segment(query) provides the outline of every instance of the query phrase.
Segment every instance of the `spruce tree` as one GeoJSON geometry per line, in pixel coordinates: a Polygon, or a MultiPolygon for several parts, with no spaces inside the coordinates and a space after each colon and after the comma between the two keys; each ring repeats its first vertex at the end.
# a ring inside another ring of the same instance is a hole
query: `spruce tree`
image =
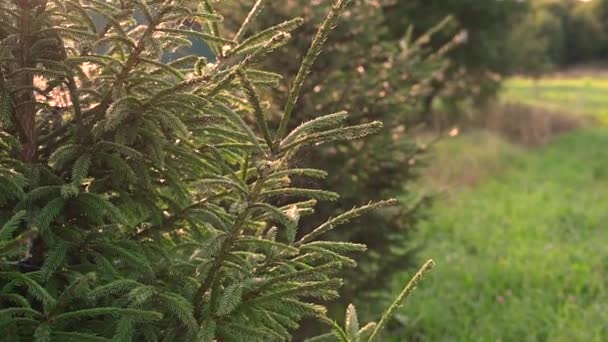
{"type": "MultiPolygon", "coordinates": [[[[450,36],[446,29],[454,24],[451,17],[441,18],[425,31],[416,30],[415,21],[403,23],[412,26],[404,35],[393,38],[389,29],[388,18],[380,4],[386,2],[356,0],[347,8],[342,21],[332,32],[330,41],[314,65],[303,86],[304,90],[294,108],[291,127],[302,121],[312,120],[320,112],[330,112],[343,108],[351,113],[348,120],[349,124],[359,124],[376,120],[383,121],[383,132],[356,142],[340,142],[305,149],[297,162],[303,165],[317,167],[328,171],[328,178],[313,180],[319,187],[335,189],[341,196],[339,201],[320,203],[316,214],[302,218],[299,234],[303,234],[321,224],[325,216],[333,216],[372,200],[395,197],[400,199],[400,204],[372,212],[358,219],[347,229],[335,230],[328,235],[328,239],[351,241],[367,245],[369,251],[355,256],[358,268],[347,270],[340,300],[334,306],[341,307],[356,299],[362,316],[366,316],[370,304],[378,302],[377,298],[369,299],[374,293],[385,288],[386,282],[395,271],[413,266],[415,249],[411,247],[410,234],[418,225],[432,199],[428,194],[416,190],[416,183],[428,157],[429,139],[420,139],[418,114],[423,110],[423,99],[432,91],[434,82],[446,82],[445,73],[451,66],[444,56],[460,46],[457,37],[450,36]],[[449,37],[443,46],[432,46],[438,35],[449,37]]],[[[323,16],[331,5],[331,1],[287,0],[283,1],[266,1],[252,25],[260,28],[278,24],[297,15],[305,15],[306,19],[293,33],[298,39],[281,47],[279,53],[272,54],[262,62],[265,69],[287,72],[278,87],[269,90],[275,98],[285,100],[289,97],[290,83],[299,68],[299,60],[291,57],[299,54],[313,38],[323,16]]],[[[253,1],[227,0],[221,10],[225,17],[225,24],[232,32],[237,32],[253,1]]],[[[271,120],[280,118],[283,108],[273,105],[269,110],[271,120]]],[[[304,184],[311,184],[309,179],[295,179],[304,184]]]]}
{"type": "MultiPolygon", "coordinates": [[[[0,3],[0,321],[0,336],[3,341],[288,341],[302,317],[315,317],[336,327],[332,334],[320,337],[350,341],[373,339],[391,312],[391,308],[377,327],[357,329],[352,308],[346,334],[326,316],[325,308],[316,302],[338,297],[341,269],[356,266],[351,254],[366,249],[362,244],[320,240],[325,234],[374,209],[395,204],[394,200],[373,202],[334,216],[304,235],[298,235],[299,218],[313,214],[317,201],[336,201],[339,195],[328,190],[291,185],[293,177],[326,178],[323,170],[293,167],[294,161],[302,147],[361,138],[382,128],[379,121],[347,126],[348,114],[342,111],[317,117],[288,131],[291,114],[309,70],[348,1],[337,0],[318,31],[299,68],[278,127],[271,126],[260,90],[274,86],[282,76],[256,68],[267,56],[289,41],[290,33],[301,21],[297,19],[243,37],[258,10],[255,5],[236,36],[226,37],[220,30],[221,19],[210,1],[180,0],[11,0],[0,3]],[[218,56],[213,62],[191,54],[168,62],[167,55],[201,40],[218,56]]],[[[400,302],[412,287],[408,285],[396,303],[400,302]]]]}

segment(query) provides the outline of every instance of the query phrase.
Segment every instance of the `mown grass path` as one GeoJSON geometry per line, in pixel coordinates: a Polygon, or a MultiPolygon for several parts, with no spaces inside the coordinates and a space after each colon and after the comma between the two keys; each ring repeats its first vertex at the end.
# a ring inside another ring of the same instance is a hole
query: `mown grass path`
{"type": "MultiPolygon", "coordinates": [[[[520,152],[514,159],[512,155],[506,170],[499,175],[437,203],[431,212],[431,219],[419,229],[413,244],[424,246],[419,255],[421,260],[432,257],[438,265],[406,303],[401,312],[408,320],[407,328],[390,339],[395,341],[412,340],[437,341],[608,341],[608,128],[594,128],[567,134],[558,138],[549,145],[533,150],[520,152]]],[[[409,274],[404,274],[395,283],[401,284],[409,274]]]]}

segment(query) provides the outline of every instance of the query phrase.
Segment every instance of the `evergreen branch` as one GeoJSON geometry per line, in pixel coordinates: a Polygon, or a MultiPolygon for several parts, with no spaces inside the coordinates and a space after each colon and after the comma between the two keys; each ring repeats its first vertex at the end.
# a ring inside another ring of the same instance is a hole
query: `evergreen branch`
{"type": "Polygon", "coordinates": [[[341,287],[343,283],[341,279],[329,279],[329,280],[299,283],[290,288],[274,292],[264,295],[257,296],[248,301],[242,303],[242,305],[254,305],[259,304],[277,299],[293,297],[294,296],[314,296],[314,297],[327,299],[336,296],[335,289],[341,287]]]}
{"type": "Polygon", "coordinates": [[[244,283],[236,283],[227,287],[224,291],[222,295],[219,300],[218,307],[216,311],[216,315],[221,316],[225,316],[233,311],[241,302],[244,289],[244,283]]]}
{"type": "Polygon", "coordinates": [[[286,152],[301,145],[317,144],[321,144],[333,141],[358,139],[368,135],[376,133],[382,129],[383,125],[380,121],[374,121],[374,122],[358,125],[334,129],[322,132],[305,135],[298,139],[296,139],[292,142],[279,147],[281,152],[286,152]]]}
{"type": "Polygon", "coordinates": [[[356,341],[358,333],[360,329],[360,323],[359,325],[358,315],[355,307],[353,304],[349,304],[346,311],[345,320],[345,331],[351,341],[356,341]]]}
{"type": "Polygon", "coordinates": [[[330,262],[323,265],[312,267],[302,270],[283,274],[265,279],[256,290],[256,292],[247,296],[248,298],[253,297],[259,293],[268,289],[274,285],[281,284],[287,281],[314,279],[322,276],[326,276],[332,273],[340,271],[341,266],[341,262],[330,262]]]}
{"type": "Polygon", "coordinates": [[[296,138],[314,133],[318,133],[323,130],[335,128],[345,122],[348,117],[348,113],[345,111],[341,111],[336,113],[322,116],[318,118],[308,121],[302,124],[293,130],[292,130],[290,134],[281,141],[281,145],[285,145],[293,142],[296,138]]]}
{"type": "Polygon", "coordinates": [[[316,169],[300,168],[292,169],[278,171],[273,173],[270,177],[270,179],[281,178],[285,177],[298,176],[307,177],[317,179],[325,179],[328,174],[326,171],[316,169]]]}
{"type": "MultiPolygon", "coordinates": [[[[82,110],[82,106],[80,100],[80,94],[74,77],[70,72],[67,76],[67,81],[68,79],[67,85],[74,112],[74,120],[78,129],[82,129],[82,121],[83,117],[82,110]]],[[[76,133],[82,134],[80,131],[76,133]]]]}
{"type": "Polygon", "coordinates": [[[169,292],[159,293],[156,296],[156,300],[160,301],[173,315],[177,317],[180,322],[186,327],[191,330],[196,329],[197,323],[193,315],[193,308],[191,304],[187,299],[182,296],[178,294],[169,292]]]}
{"type": "Polygon", "coordinates": [[[65,199],[61,197],[57,197],[49,201],[38,214],[35,219],[35,221],[41,231],[45,231],[55,220],[59,216],[65,205],[65,199]]]}
{"type": "Polygon", "coordinates": [[[93,289],[89,294],[89,296],[94,299],[100,299],[105,298],[111,295],[119,294],[119,293],[127,291],[134,287],[143,285],[135,280],[129,279],[119,279],[93,289]]]}
{"type": "Polygon", "coordinates": [[[168,16],[165,21],[169,21],[178,19],[182,20],[186,18],[189,19],[196,19],[203,20],[208,23],[213,22],[221,22],[224,20],[223,16],[217,14],[213,14],[202,12],[189,12],[185,14],[176,14],[172,16],[168,16]]]}
{"type": "Polygon", "coordinates": [[[29,308],[20,308],[14,307],[12,308],[0,309],[0,317],[4,318],[9,317],[13,317],[18,315],[23,316],[33,316],[39,318],[44,318],[43,314],[33,309],[29,308]]]}
{"type": "Polygon", "coordinates": [[[139,8],[144,15],[148,21],[149,22],[154,21],[153,16],[151,12],[151,9],[147,6],[148,5],[142,1],[144,0],[134,0],[135,5],[139,8]]]}
{"type": "Polygon", "coordinates": [[[246,245],[248,244],[261,246],[266,247],[277,248],[283,250],[281,251],[288,254],[290,253],[296,255],[299,251],[297,248],[278,242],[266,239],[258,238],[247,237],[243,237],[237,242],[240,244],[246,245]]]}
{"type": "Polygon", "coordinates": [[[0,244],[4,240],[8,240],[12,235],[14,231],[18,228],[21,223],[25,218],[26,214],[25,209],[16,213],[7,221],[4,224],[0,229],[0,244]]]}
{"type": "Polygon", "coordinates": [[[286,132],[287,127],[299,96],[300,91],[305,79],[309,73],[313,64],[321,50],[322,46],[333,28],[336,24],[339,16],[344,10],[349,2],[349,0],[336,0],[326,18],[317,32],[302,62],[295,79],[292,84],[284,109],[283,113],[276,136],[277,139],[282,139],[286,132]]]}
{"type": "Polygon", "coordinates": [[[330,191],[315,189],[293,188],[282,188],[278,189],[270,190],[262,192],[262,196],[267,198],[269,197],[282,196],[301,197],[309,198],[317,200],[321,200],[334,201],[339,198],[339,194],[330,191]]]}
{"type": "Polygon", "coordinates": [[[263,109],[261,105],[259,96],[256,91],[254,87],[248,79],[246,74],[241,70],[239,70],[238,73],[239,78],[244,88],[246,96],[253,108],[255,118],[258,126],[262,131],[265,140],[268,146],[272,150],[273,148],[273,142],[272,138],[263,109]]]}
{"type": "Polygon", "coordinates": [[[247,189],[240,184],[236,182],[229,179],[223,178],[208,178],[206,179],[202,179],[193,184],[194,186],[202,188],[207,188],[210,186],[217,186],[226,188],[230,188],[238,190],[241,193],[246,196],[248,193],[247,189]]]}
{"type": "Polygon", "coordinates": [[[224,260],[229,253],[241,232],[242,226],[245,222],[251,209],[247,208],[238,216],[231,227],[227,237],[221,245],[220,250],[215,257],[211,268],[205,279],[197,290],[195,300],[194,313],[195,317],[199,323],[202,321],[203,317],[201,317],[204,296],[211,287],[214,282],[215,282],[217,274],[222,267],[224,260]]]}
{"type": "Polygon", "coordinates": [[[115,82],[111,85],[110,89],[103,98],[98,106],[90,111],[93,116],[93,123],[102,118],[106,111],[112,103],[112,96],[117,90],[123,86],[132,70],[139,64],[141,55],[144,51],[146,46],[146,42],[153,34],[157,30],[157,26],[162,18],[167,13],[167,8],[165,7],[158,12],[158,13],[148,25],[139,40],[137,44],[133,49],[116,77],[115,82]]]}
{"type": "Polygon", "coordinates": [[[0,242],[0,255],[5,255],[13,252],[13,251],[18,249],[25,245],[33,239],[38,234],[38,230],[31,229],[24,232],[20,234],[15,238],[6,242],[7,241],[0,242]]]}
{"type": "Polygon", "coordinates": [[[435,264],[432,259],[426,262],[412,278],[404,288],[397,298],[395,300],[383,314],[381,320],[375,328],[370,336],[367,341],[372,342],[378,334],[384,327],[393,314],[401,305],[404,301],[411,293],[422,278],[426,272],[430,271],[435,264]]]}
{"type": "Polygon", "coordinates": [[[249,68],[246,72],[247,76],[252,83],[271,87],[276,87],[280,81],[283,77],[279,74],[271,72],[254,69],[249,68]]]}
{"type": "MultiPolygon", "coordinates": [[[[213,36],[220,37],[219,26],[216,22],[207,22],[207,27],[208,25],[209,30],[213,36]]],[[[210,1],[208,0],[203,0],[202,5],[206,12],[211,13],[209,14],[215,15],[217,14],[210,1]]],[[[221,56],[222,54],[222,49],[218,47],[218,46],[217,42],[211,42],[210,46],[217,56],[221,56]]]]}
{"type": "MultiPolygon", "coordinates": [[[[228,233],[227,237],[222,244],[219,252],[215,258],[211,267],[203,282],[199,287],[196,292],[194,311],[194,315],[199,323],[205,318],[201,316],[204,296],[215,281],[217,274],[221,269],[225,259],[230,253],[233,246],[236,242],[251,211],[251,207],[247,207],[238,215],[228,233]]],[[[249,196],[249,203],[253,203],[257,202],[259,196],[265,181],[266,180],[263,178],[258,179],[249,196]]]]}
{"type": "Polygon", "coordinates": [[[247,53],[256,49],[268,43],[273,37],[282,32],[284,33],[288,33],[292,31],[302,25],[303,21],[301,18],[297,18],[290,20],[266,29],[248,38],[241,43],[229,52],[233,55],[247,53]]]}
{"type": "Polygon", "coordinates": [[[332,260],[339,261],[343,266],[354,268],[357,264],[355,260],[351,258],[335,252],[328,249],[316,246],[310,245],[303,245],[301,248],[302,254],[293,260],[298,260],[302,262],[307,262],[311,260],[332,260]]]}
{"type": "Polygon", "coordinates": [[[258,48],[250,54],[245,57],[242,61],[227,71],[213,87],[206,93],[207,97],[211,97],[218,94],[222,90],[226,88],[237,76],[239,71],[247,68],[252,64],[263,58],[265,56],[270,53],[283,44],[291,37],[288,33],[283,32],[279,32],[263,45],[262,47],[258,48]]]}
{"type": "Polygon", "coordinates": [[[167,71],[170,74],[174,76],[181,81],[183,81],[185,77],[184,76],[179,70],[164,63],[150,59],[146,58],[140,57],[140,61],[158,67],[160,71],[161,70],[167,71]]]}
{"type": "Polygon", "coordinates": [[[70,341],[103,342],[109,342],[114,340],[109,339],[96,335],[84,333],[77,332],[57,331],[53,331],[51,334],[53,338],[55,338],[60,341],[70,341]]]}
{"type": "Polygon", "coordinates": [[[59,322],[63,323],[71,320],[80,319],[87,317],[106,316],[111,316],[116,317],[125,316],[136,319],[139,321],[153,321],[162,319],[162,314],[154,311],[113,307],[95,307],[97,308],[84,309],[63,313],[53,317],[53,321],[59,323],[59,322]]]}
{"type": "Polygon", "coordinates": [[[217,108],[219,110],[231,120],[240,126],[246,133],[249,138],[249,142],[253,143],[262,154],[265,154],[266,152],[262,147],[258,141],[258,139],[247,123],[244,122],[242,118],[226,105],[214,99],[213,103],[217,108]]]}
{"type": "Polygon", "coordinates": [[[241,38],[247,31],[250,25],[263,8],[265,0],[257,0],[253,7],[252,7],[244,21],[242,23],[233,40],[238,42],[241,38]]]}
{"type": "Polygon", "coordinates": [[[227,190],[210,196],[185,207],[165,220],[163,220],[161,224],[152,226],[148,228],[135,233],[131,234],[130,239],[140,239],[148,236],[154,231],[162,227],[166,227],[166,229],[170,229],[174,223],[181,219],[186,218],[186,216],[189,212],[201,207],[214,200],[226,196],[231,193],[231,190],[227,190]]]}
{"type": "Polygon", "coordinates": [[[51,249],[47,254],[41,269],[42,275],[42,279],[46,281],[50,278],[53,274],[64,262],[66,257],[67,251],[67,245],[62,241],[57,241],[51,249]]]}
{"type": "Polygon", "coordinates": [[[386,201],[382,201],[355,208],[336,217],[330,219],[303,237],[293,245],[300,246],[304,244],[313,240],[319,236],[335,228],[335,226],[349,222],[352,219],[360,216],[372,210],[383,207],[388,206],[396,205],[397,201],[393,199],[386,201]]]}
{"type": "Polygon", "coordinates": [[[349,341],[345,340],[343,335],[338,336],[336,333],[336,326],[339,328],[338,324],[330,320],[327,320],[330,322],[324,322],[326,323],[334,328],[331,332],[316,336],[311,338],[307,338],[304,342],[336,342],[336,339],[341,338],[343,339],[339,342],[344,342],[344,341],[348,342],[349,341]],[[329,323],[332,322],[333,324],[329,323]]]}
{"type": "Polygon", "coordinates": [[[362,342],[367,340],[377,325],[375,322],[371,322],[362,327],[357,334],[356,337],[357,338],[362,342]]]}
{"type": "Polygon", "coordinates": [[[61,312],[70,304],[70,300],[77,296],[81,287],[84,287],[94,280],[96,277],[96,273],[91,272],[91,273],[80,275],[68,285],[61,294],[57,300],[56,304],[54,306],[50,311],[49,315],[54,315],[61,312]]]}
{"type": "Polygon", "coordinates": [[[218,36],[208,34],[192,30],[173,29],[167,28],[158,28],[157,31],[177,34],[181,35],[192,36],[200,39],[204,41],[210,41],[218,43],[222,43],[230,45],[234,45],[236,44],[233,40],[222,38],[218,36]]]}
{"type": "Polygon", "coordinates": [[[76,186],[80,186],[81,182],[87,177],[91,163],[91,154],[85,153],[79,157],[75,162],[72,169],[72,183],[76,186]]]}
{"type": "Polygon", "coordinates": [[[38,301],[42,302],[45,308],[54,306],[57,300],[43,287],[39,283],[33,279],[28,275],[16,272],[0,272],[0,277],[7,278],[16,282],[17,284],[25,286],[27,289],[29,294],[38,301]]]}
{"type": "Polygon", "coordinates": [[[256,203],[249,206],[253,209],[260,209],[269,214],[283,225],[286,227],[288,227],[296,225],[296,218],[289,215],[284,212],[278,208],[269,204],[261,202],[263,203],[256,203]]]}
{"type": "Polygon", "coordinates": [[[366,252],[367,246],[363,244],[354,243],[350,242],[330,241],[311,241],[302,246],[305,247],[318,247],[327,250],[329,250],[340,253],[361,252],[366,252]]]}
{"type": "Polygon", "coordinates": [[[242,191],[247,192],[247,185],[235,172],[230,166],[226,164],[225,158],[220,151],[216,148],[212,146],[208,145],[204,145],[200,147],[201,152],[204,151],[210,151],[213,155],[224,171],[230,175],[238,185],[242,191]]]}
{"type": "Polygon", "coordinates": [[[95,24],[93,20],[87,11],[78,3],[77,4],[75,0],[68,0],[66,3],[66,9],[70,9],[76,11],[79,15],[81,20],[83,20],[86,24],[91,32],[93,32],[97,34],[97,30],[95,24]]]}

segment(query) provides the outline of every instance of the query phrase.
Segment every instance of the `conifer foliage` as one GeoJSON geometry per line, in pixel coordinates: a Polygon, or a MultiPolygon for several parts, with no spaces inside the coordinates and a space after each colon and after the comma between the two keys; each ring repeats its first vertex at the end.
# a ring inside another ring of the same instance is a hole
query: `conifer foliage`
{"type": "MultiPolygon", "coordinates": [[[[210,1],[178,0],[9,0],[0,2],[0,338],[4,341],[261,341],[288,340],[302,317],[315,317],[328,322],[324,308],[314,301],[336,298],[341,282],[338,271],[355,265],[349,254],[365,250],[365,245],[318,240],[326,233],[375,208],[393,205],[393,200],[371,203],[333,217],[303,236],[297,235],[299,218],[313,213],[316,202],[338,200],[336,192],[290,185],[291,177],[324,178],[322,170],[291,167],[301,147],[364,137],[381,129],[379,121],[348,126],[346,112],[322,115],[287,132],[287,124],[306,75],[348,0],[337,0],[319,30],[303,60],[278,127],[270,127],[260,90],[275,85],[281,76],[255,68],[266,56],[290,40],[289,32],[302,22],[297,19],[245,36],[260,7],[259,0],[235,37],[222,36],[219,17],[210,1]],[[196,41],[201,41],[213,49],[218,59],[213,62],[191,55],[167,62],[167,55],[196,41]]],[[[348,341],[360,340],[355,322],[347,323],[348,341]]],[[[344,339],[339,328],[330,337],[344,339]]]]}
{"type": "MultiPolygon", "coordinates": [[[[313,229],[323,222],[324,217],[333,216],[369,201],[395,197],[401,198],[399,205],[375,211],[358,219],[347,229],[337,229],[327,235],[330,240],[346,240],[365,244],[368,248],[367,252],[353,256],[358,264],[358,268],[347,270],[340,298],[335,305],[341,307],[356,299],[361,316],[376,315],[377,298],[370,300],[376,291],[384,289],[391,274],[414,265],[415,251],[412,247],[410,235],[424,216],[432,199],[414,186],[429,154],[430,145],[418,136],[419,117],[425,105],[423,100],[431,94],[436,83],[446,82],[445,75],[451,64],[444,56],[460,46],[459,38],[450,36],[447,30],[454,23],[451,17],[442,18],[427,30],[417,34],[416,21],[400,23],[413,26],[399,39],[392,39],[382,4],[395,1],[353,0],[344,13],[342,22],[332,31],[330,41],[324,48],[303,85],[303,91],[293,111],[290,127],[294,127],[298,122],[312,119],[322,113],[345,109],[351,112],[347,123],[356,124],[379,120],[384,124],[383,132],[355,142],[338,142],[307,149],[300,154],[299,163],[328,171],[328,177],[313,181],[321,187],[330,187],[341,194],[340,201],[320,203],[316,210],[317,215],[305,216],[300,223],[299,234],[313,229]],[[438,35],[452,37],[445,45],[432,47],[438,35]]],[[[277,24],[298,15],[303,15],[307,18],[294,33],[298,38],[264,60],[263,65],[267,70],[288,71],[278,87],[272,89],[273,97],[287,100],[290,92],[289,82],[299,68],[299,60],[290,57],[301,53],[314,35],[332,1],[285,0],[281,1],[265,1],[264,9],[253,24],[261,28],[277,24]]],[[[250,1],[226,0],[220,9],[224,15],[226,28],[236,32],[250,7],[250,1]]],[[[271,119],[280,117],[283,107],[275,106],[269,110],[271,119]]],[[[301,183],[310,184],[311,180],[305,179],[301,183]]],[[[305,330],[313,330],[312,326],[305,326],[305,330]]]]}

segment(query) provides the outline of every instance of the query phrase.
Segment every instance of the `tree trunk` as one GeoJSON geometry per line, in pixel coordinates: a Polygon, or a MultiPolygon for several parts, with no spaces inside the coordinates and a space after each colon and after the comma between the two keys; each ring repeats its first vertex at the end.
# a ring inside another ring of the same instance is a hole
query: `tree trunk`
{"type": "MultiPolygon", "coordinates": [[[[35,118],[36,112],[36,107],[35,98],[32,90],[33,84],[33,74],[30,72],[19,72],[15,77],[17,78],[16,83],[20,90],[14,94],[15,112],[15,122],[18,127],[22,147],[20,155],[20,159],[27,164],[36,162],[37,139],[35,118]]],[[[15,0],[16,5],[21,9],[20,30],[21,35],[17,49],[19,64],[19,68],[30,68],[34,67],[30,54],[30,50],[32,45],[31,26],[33,7],[31,0],[15,0]]]]}
{"type": "MultiPolygon", "coordinates": [[[[38,142],[36,122],[37,105],[33,90],[34,80],[34,72],[19,72],[14,75],[17,92],[13,95],[14,105],[15,124],[18,130],[21,147],[19,158],[25,165],[31,165],[37,163],[37,148],[38,142]]],[[[18,62],[17,70],[24,68],[34,68],[35,64],[30,54],[35,38],[32,34],[32,22],[35,18],[43,13],[46,7],[46,1],[34,0],[12,0],[20,9],[21,16],[19,26],[20,36],[15,52],[18,62]]],[[[29,270],[39,268],[43,263],[47,247],[40,236],[32,238],[26,259],[22,261],[22,266],[29,270]]]]}

